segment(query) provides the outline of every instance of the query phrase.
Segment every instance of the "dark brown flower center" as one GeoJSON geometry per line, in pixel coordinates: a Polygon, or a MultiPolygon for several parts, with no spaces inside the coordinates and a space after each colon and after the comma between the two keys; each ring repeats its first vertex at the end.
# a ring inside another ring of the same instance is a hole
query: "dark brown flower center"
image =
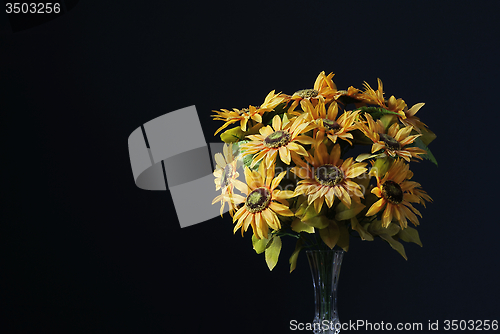
{"type": "Polygon", "coordinates": [[[277,148],[285,145],[289,143],[291,135],[288,132],[279,130],[274,132],[265,138],[264,143],[265,146],[271,148],[277,148]]]}
{"type": "Polygon", "coordinates": [[[317,168],[316,167],[315,176],[315,180],[322,185],[329,186],[334,186],[338,184],[343,181],[344,175],[341,169],[336,166],[330,164],[326,164],[322,166],[317,168]]]}
{"type": "Polygon", "coordinates": [[[331,131],[337,130],[341,128],[340,124],[335,121],[328,119],[322,119],[322,120],[324,127],[328,129],[329,130],[333,130],[331,131]]]}
{"type": "Polygon", "coordinates": [[[227,164],[224,169],[221,178],[221,185],[222,187],[226,187],[229,183],[229,180],[232,178],[233,174],[233,170],[230,164],[227,164]]]}
{"type": "Polygon", "coordinates": [[[389,180],[382,185],[382,193],[383,195],[387,200],[388,201],[393,204],[400,204],[403,200],[403,192],[401,186],[397,183],[393,181],[389,180]]]}
{"type": "Polygon", "coordinates": [[[247,197],[245,203],[247,210],[252,213],[263,211],[269,204],[271,199],[271,195],[268,189],[264,187],[260,187],[252,191],[247,197]]]}
{"type": "Polygon", "coordinates": [[[319,95],[319,91],[314,89],[302,89],[304,90],[300,90],[294,93],[293,95],[298,95],[303,98],[308,98],[315,97],[319,95]]]}
{"type": "Polygon", "coordinates": [[[391,150],[398,150],[401,148],[400,144],[397,140],[390,136],[386,134],[379,134],[380,136],[380,140],[381,140],[385,143],[387,148],[391,150]]]}

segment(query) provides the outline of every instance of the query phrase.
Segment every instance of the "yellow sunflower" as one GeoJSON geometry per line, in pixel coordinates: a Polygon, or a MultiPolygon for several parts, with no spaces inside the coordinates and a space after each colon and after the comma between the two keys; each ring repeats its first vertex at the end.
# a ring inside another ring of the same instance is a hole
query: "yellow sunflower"
{"type": "MultiPolygon", "coordinates": [[[[295,108],[299,105],[300,101],[304,100],[313,101],[314,106],[318,100],[323,100],[326,104],[333,99],[336,92],[337,92],[337,88],[335,84],[332,79],[335,74],[331,73],[327,76],[323,70],[318,76],[315,81],[314,85],[312,89],[303,89],[296,92],[290,97],[290,100],[293,101],[289,109],[288,113],[294,114],[295,108]]],[[[299,114],[296,111],[295,114],[299,114]]]]}
{"type": "Polygon", "coordinates": [[[233,108],[232,111],[224,109],[220,109],[223,111],[213,111],[218,115],[213,115],[210,117],[214,117],[214,120],[220,120],[225,121],[225,124],[216,131],[214,135],[215,135],[233,123],[240,122],[240,126],[243,132],[247,130],[247,125],[250,120],[253,120],[259,123],[262,122],[262,115],[266,112],[272,111],[275,107],[281,103],[286,101],[286,97],[280,94],[281,93],[275,94],[274,90],[269,93],[265,99],[264,103],[258,107],[250,105],[248,108],[239,109],[233,108]]]}
{"type": "Polygon", "coordinates": [[[220,153],[215,153],[216,168],[213,174],[215,178],[216,191],[221,190],[221,194],[214,198],[212,205],[217,202],[221,202],[220,214],[222,216],[225,205],[225,203],[228,203],[230,216],[231,215],[232,217],[236,209],[236,207],[232,197],[235,184],[242,183],[241,181],[237,180],[239,173],[237,172],[238,164],[238,159],[233,154],[232,144],[224,144],[223,150],[224,156],[220,153]]]}
{"type": "Polygon", "coordinates": [[[321,101],[314,107],[309,100],[302,100],[301,105],[304,111],[310,115],[306,118],[313,124],[315,133],[314,137],[318,145],[322,143],[325,135],[335,144],[338,138],[353,144],[349,139],[353,139],[353,136],[350,131],[357,129],[356,119],[359,113],[359,110],[344,112],[341,116],[337,118],[338,112],[338,104],[333,100],[326,111],[325,103],[321,101]]]}
{"type": "Polygon", "coordinates": [[[405,119],[406,117],[404,110],[407,106],[404,100],[400,98],[396,99],[393,95],[386,102],[384,108],[390,111],[392,111],[398,113],[401,119],[405,119]]]}
{"type": "Polygon", "coordinates": [[[251,167],[255,166],[259,161],[265,158],[266,164],[270,166],[276,159],[279,152],[280,160],[289,165],[293,156],[300,155],[307,156],[307,151],[298,143],[305,144],[313,144],[314,140],[308,136],[300,135],[310,129],[309,124],[303,115],[289,120],[285,117],[283,124],[279,115],[275,115],[271,125],[259,129],[260,134],[247,136],[251,141],[241,145],[242,154],[247,155],[256,154],[253,159],[251,167]]]}
{"type": "Polygon", "coordinates": [[[418,155],[427,153],[426,151],[417,147],[404,147],[414,142],[414,140],[420,136],[420,134],[414,135],[410,135],[413,128],[411,126],[400,128],[399,124],[395,123],[390,126],[386,134],[384,126],[380,120],[374,121],[370,114],[365,114],[367,124],[362,124],[360,127],[364,134],[373,141],[371,152],[373,153],[383,149],[385,154],[394,158],[397,156],[401,157],[409,162],[413,158],[423,159],[418,155]]]}
{"type": "Polygon", "coordinates": [[[280,104],[288,101],[287,95],[279,93],[277,94],[276,95],[274,90],[267,95],[263,104],[261,104],[260,108],[270,111],[271,111],[275,108],[280,104]]]}
{"type": "Polygon", "coordinates": [[[351,198],[358,202],[363,195],[360,185],[351,180],[368,171],[365,163],[354,163],[352,157],[344,161],[340,158],[341,152],[340,145],[336,144],[329,155],[325,145],[321,145],[317,147],[313,155],[309,155],[306,159],[308,163],[303,162],[298,159],[294,160],[298,166],[292,168],[292,172],[303,180],[299,181],[295,191],[295,195],[303,194],[308,196],[308,204],[314,203],[315,212],[320,212],[324,201],[331,208],[336,197],[349,209],[351,205],[351,198]]]}
{"type": "Polygon", "coordinates": [[[358,107],[364,104],[363,101],[364,101],[363,94],[360,90],[352,86],[351,86],[346,90],[338,90],[334,95],[335,102],[336,101],[344,105],[354,103],[356,107],[358,107]]]}
{"type": "Polygon", "coordinates": [[[282,226],[277,215],[286,216],[294,216],[294,213],[288,208],[286,199],[294,196],[293,191],[285,190],[281,191],[276,189],[286,173],[286,170],[274,178],[275,170],[275,165],[266,166],[264,162],[259,167],[259,171],[252,171],[247,167],[245,167],[245,173],[246,183],[237,184],[237,187],[246,197],[236,194],[234,196],[235,202],[245,204],[233,215],[233,223],[237,222],[234,228],[234,233],[241,228],[241,234],[247,231],[248,227],[251,226],[254,234],[258,239],[264,238],[268,238],[269,227],[275,230],[279,230],[282,226]]]}
{"type": "Polygon", "coordinates": [[[418,189],[421,184],[409,180],[413,174],[409,169],[409,165],[404,163],[403,159],[397,159],[382,179],[377,176],[377,187],[373,188],[371,192],[381,199],[373,204],[367,212],[365,216],[372,216],[376,214],[385,207],[382,216],[382,226],[387,228],[394,218],[399,223],[402,228],[407,228],[407,220],[409,220],[415,225],[420,224],[416,215],[422,217],[421,213],[410,204],[409,202],[420,203],[424,200],[432,201],[425,191],[418,189]]]}
{"type": "Polygon", "coordinates": [[[418,188],[414,188],[409,190],[409,192],[413,195],[417,196],[419,200],[419,204],[423,205],[425,208],[425,201],[430,202],[432,202],[433,201],[431,197],[423,190],[418,188]]]}
{"type": "Polygon", "coordinates": [[[414,130],[415,130],[419,133],[422,133],[422,128],[428,127],[427,126],[427,125],[420,121],[420,119],[414,115],[420,110],[418,109],[422,108],[425,104],[423,103],[418,103],[413,106],[409,110],[406,108],[403,110],[405,114],[405,118],[400,118],[400,121],[406,126],[412,126],[414,130]]]}
{"type": "Polygon", "coordinates": [[[383,84],[381,80],[377,78],[378,84],[378,89],[375,91],[368,83],[364,82],[365,90],[359,97],[369,104],[374,104],[379,106],[387,110],[392,111],[398,113],[401,119],[407,118],[403,110],[407,107],[405,101],[401,99],[396,99],[393,95],[386,101],[384,97],[383,84]]]}
{"type": "Polygon", "coordinates": [[[361,96],[365,101],[371,104],[373,104],[381,106],[385,106],[385,101],[383,89],[383,84],[382,82],[379,78],[377,79],[378,83],[378,88],[379,89],[375,90],[366,82],[364,82],[364,85],[365,89],[361,96]]]}

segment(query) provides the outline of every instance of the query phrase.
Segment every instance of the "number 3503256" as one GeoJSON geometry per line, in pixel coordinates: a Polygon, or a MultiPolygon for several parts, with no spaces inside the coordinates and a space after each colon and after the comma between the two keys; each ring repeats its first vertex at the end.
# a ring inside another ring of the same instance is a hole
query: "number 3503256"
{"type": "Polygon", "coordinates": [[[28,3],[22,2],[24,3],[6,3],[6,14],[12,14],[10,13],[16,14],[20,13],[25,14],[29,13],[33,14],[38,13],[36,14],[41,14],[60,13],[61,9],[60,3],[28,3]]]}

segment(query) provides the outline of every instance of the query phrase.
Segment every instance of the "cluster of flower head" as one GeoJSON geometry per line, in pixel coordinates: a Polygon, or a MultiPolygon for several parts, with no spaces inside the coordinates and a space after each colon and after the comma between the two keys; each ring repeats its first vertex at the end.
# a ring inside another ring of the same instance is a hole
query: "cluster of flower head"
{"type": "Polygon", "coordinates": [[[409,109],[402,99],[384,97],[382,82],[378,79],[378,89],[374,90],[365,82],[363,91],[352,86],[345,90],[338,90],[332,79],[333,75],[322,72],[318,76],[312,88],[300,90],[291,95],[271,91],[260,106],[229,110],[215,111],[214,119],[224,121],[224,125],[217,130],[216,134],[229,126],[234,126],[220,135],[225,144],[223,155],[216,154],[217,167],[214,173],[216,188],[222,192],[212,203],[221,202],[221,215],[227,202],[234,224],[234,233],[240,228],[242,233],[252,226],[255,251],[266,251],[266,259],[271,270],[277,260],[267,256],[267,252],[278,255],[281,244],[280,236],[291,235],[297,239],[296,250],[290,260],[293,270],[298,252],[303,248],[320,245],[348,249],[350,231],[356,231],[363,240],[372,240],[376,236],[385,240],[406,258],[400,239],[421,244],[416,229],[408,227],[408,221],[416,225],[421,214],[411,203],[423,204],[432,200],[416,181],[412,181],[413,174],[409,169],[410,162],[423,157],[436,162],[427,146],[436,136],[415,115],[424,104],[419,102],[409,109]],[[240,163],[244,166],[245,182],[238,180],[240,163]],[[352,155],[357,147],[366,147],[365,152],[352,155]]]}

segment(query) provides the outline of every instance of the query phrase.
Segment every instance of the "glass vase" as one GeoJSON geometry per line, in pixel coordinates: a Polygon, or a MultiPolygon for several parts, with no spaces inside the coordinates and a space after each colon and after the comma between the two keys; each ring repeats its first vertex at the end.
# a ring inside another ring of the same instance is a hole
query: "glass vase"
{"type": "Polygon", "coordinates": [[[313,322],[314,333],[328,334],[339,333],[340,329],[340,325],[337,306],[337,290],[340,270],[344,252],[343,250],[310,250],[306,252],[311,271],[314,289],[315,309],[315,314],[313,322]]]}

